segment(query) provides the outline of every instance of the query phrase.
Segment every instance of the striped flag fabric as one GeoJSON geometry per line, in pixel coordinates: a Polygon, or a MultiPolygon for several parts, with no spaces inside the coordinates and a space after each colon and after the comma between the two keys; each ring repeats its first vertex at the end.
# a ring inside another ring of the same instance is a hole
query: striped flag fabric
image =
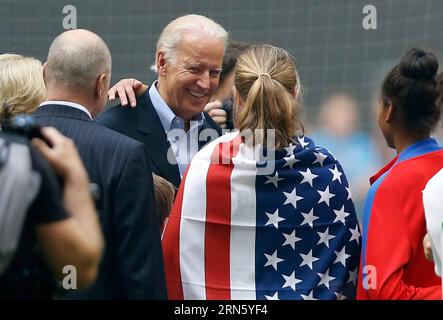
{"type": "Polygon", "coordinates": [[[253,300],[260,299],[345,299],[354,297],[361,243],[360,232],[348,182],[339,163],[327,150],[315,146],[314,142],[306,137],[297,137],[298,142],[284,149],[275,151],[274,158],[258,159],[244,142],[237,131],[224,135],[206,146],[193,158],[183,179],[162,236],[162,242],[169,299],[253,300]],[[262,174],[262,168],[271,164],[274,169],[270,174],[262,174]]]}

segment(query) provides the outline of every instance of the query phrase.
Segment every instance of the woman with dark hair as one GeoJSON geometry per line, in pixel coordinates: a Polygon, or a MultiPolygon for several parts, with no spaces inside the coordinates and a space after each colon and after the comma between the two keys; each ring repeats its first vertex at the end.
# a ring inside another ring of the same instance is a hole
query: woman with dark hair
{"type": "Polygon", "coordinates": [[[439,94],[436,81],[438,62],[434,54],[425,50],[414,48],[407,52],[398,64],[386,75],[382,85],[380,103],[378,113],[378,123],[388,146],[397,150],[397,157],[370,179],[372,185],[367,195],[364,212],[362,256],[357,298],[362,299],[441,299],[441,289],[440,280],[435,276],[432,263],[426,260],[423,253],[422,240],[426,233],[426,228],[423,205],[422,192],[428,182],[443,166],[443,150],[430,136],[440,117],[439,94]]]}

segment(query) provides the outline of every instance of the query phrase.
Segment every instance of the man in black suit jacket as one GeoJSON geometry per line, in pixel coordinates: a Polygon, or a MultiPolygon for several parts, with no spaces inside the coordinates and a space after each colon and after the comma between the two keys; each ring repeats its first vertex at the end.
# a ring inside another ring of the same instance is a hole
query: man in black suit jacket
{"type": "MultiPolygon", "coordinates": [[[[147,90],[142,96],[137,97],[137,108],[127,108],[120,105],[115,106],[107,110],[99,115],[96,121],[114,130],[146,144],[150,152],[151,158],[151,166],[154,173],[164,178],[177,187],[179,186],[181,180],[181,176],[178,165],[173,161],[169,161],[168,156],[173,157],[167,135],[158,114],[157,114],[147,90]]],[[[198,142],[198,151],[211,139],[214,139],[221,135],[221,128],[205,113],[203,122],[198,128],[198,136],[202,138],[198,142]]]]}
{"type": "Polygon", "coordinates": [[[155,212],[152,173],[149,162],[149,154],[145,145],[93,122],[92,118],[102,110],[106,102],[111,70],[111,56],[105,43],[97,35],[85,30],[73,30],[61,34],[52,43],[44,69],[44,76],[47,89],[47,101],[40,106],[35,114],[36,120],[40,125],[56,127],[64,134],[74,140],[92,181],[100,187],[99,211],[101,224],[106,242],[106,247],[96,283],[91,289],[84,293],[75,291],[68,292],[68,298],[95,299],[166,299],[166,294],[161,247],[157,216],[155,212]]]}
{"type": "MultiPolygon", "coordinates": [[[[156,64],[159,79],[148,89],[144,86],[137,98],[138,107],[134,109],[115,106],[104,112],[98,117],[97,122],[140,141],[147,145],[151,153],[151,163],[154,172],[178,186],[187,166],[192,158],[203,145],[221,135],[221,128],[203,111],[217,87],[221,68],[227,33],[221,26],[210,19],[199,15],[187,15],[175,19],[164,28],[157,43],[156,64]]],[[[121,94],[122,104],[125,96],[121,94]]],[[[128,93],[133,96],[133,92],[128,93]]]]}

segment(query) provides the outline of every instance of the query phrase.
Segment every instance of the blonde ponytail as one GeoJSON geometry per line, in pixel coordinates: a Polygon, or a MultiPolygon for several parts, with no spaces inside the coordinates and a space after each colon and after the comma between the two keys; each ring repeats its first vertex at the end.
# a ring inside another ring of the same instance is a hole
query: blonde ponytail
{"type": "Polygon", "coordinates": [[[293,58],[283,49],[268,45],[258,45],[246,50],[239,58],[236,66],[235,77],[235,86],[244,103],[241,109],[236,115],[235,124],[240,131],[262,129],[264,133],[264,144],[267,140],[266,129],[275,129],[275,148],[283,148],[293,142],[293,137],[304,130],[299,118],[298,104],[297,100],[300,86],[298,75],[293,58]]]}

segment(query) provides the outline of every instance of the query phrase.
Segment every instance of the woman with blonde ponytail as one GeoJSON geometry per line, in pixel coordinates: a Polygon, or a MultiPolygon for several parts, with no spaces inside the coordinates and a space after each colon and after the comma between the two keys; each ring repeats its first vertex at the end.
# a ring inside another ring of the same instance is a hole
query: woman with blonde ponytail
{"type": "Polygon", "coordinates": [[[303,133],[303,126],[299,119],[300,114],[298,98],[300,91],[300,82],[293,58],[284,49],[266,45],[254,47],[246,54],[239,57],[235,74],[235,83],[236,93],[235,100],[237,107],[234,122],[236,127],[241,131],[247,129],[254,131],[258,129],[274,129],[276,138],[276,148],[284,148],[293,142],[294,135],[303,133]]]}
{"type": "Polygon", "coordinates": [[[238,130],[224,135],[207,145],[192,160],[183,179],[163,235],[163,249],[169,299],[341,299],[354,298],[360,250],[360,232],[347,180],[339,163],[326,149],[315,146],[313,141],[303,135],[299,104],[300,82],[293,57],[283,49],[268,45],[258,45],[246,50],[238,59],[235,71],[234,124],[238,130]]]}

